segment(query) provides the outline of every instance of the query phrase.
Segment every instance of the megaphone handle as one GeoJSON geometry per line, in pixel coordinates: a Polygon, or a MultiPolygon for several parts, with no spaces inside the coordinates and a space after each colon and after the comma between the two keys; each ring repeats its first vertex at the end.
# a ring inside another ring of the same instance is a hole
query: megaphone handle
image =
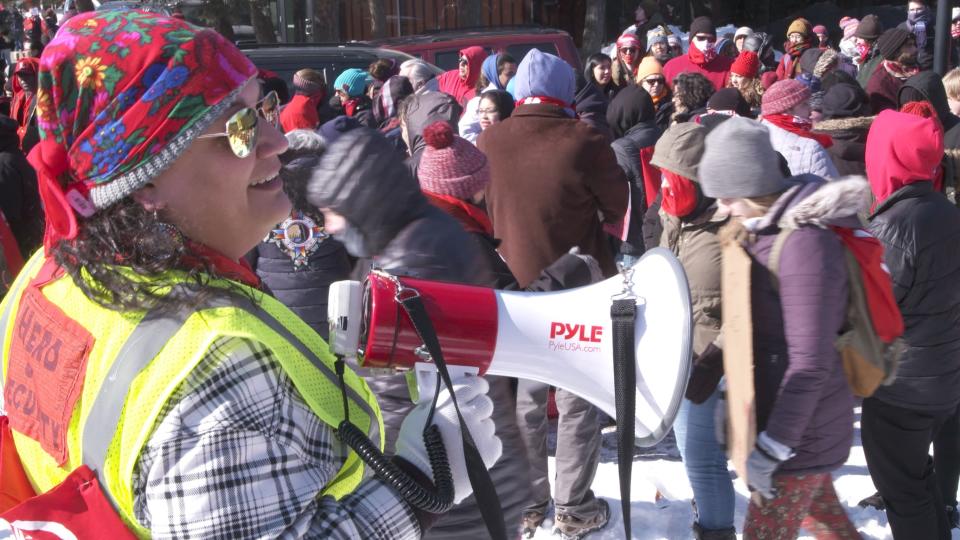
{"type": "Polygon", "coordinates": [[[441,379],[451,393],[451,397],[460,425],[464,456],[468,476],[483,519],[492,540],[507,540],[506,527],[500,502],[492,480],[459,409],[447,365],[443,357],[438,337],[419,293],[413,294],[397,294],[396,300],[401,304],[434,363],[441,379]]]}
{"type": "MultiPolygon", "coordinates": [[[[414,367],[414,371],[417,387],[417,395],[414,400],[417,404],[431,402],[436,391],[438,382],[441,382],[439,376],[437,367],[435,364],[427,362],[417,362],[414,367]]],[[[471,366],[447,365],[447,369],[452,381],[453,380],[467,376],[479,376],[479,367],[471,366]]]]}

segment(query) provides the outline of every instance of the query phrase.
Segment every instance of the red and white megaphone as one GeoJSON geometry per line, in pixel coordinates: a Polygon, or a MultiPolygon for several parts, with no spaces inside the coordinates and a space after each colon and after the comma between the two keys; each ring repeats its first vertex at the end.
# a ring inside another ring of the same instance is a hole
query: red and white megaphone
{"type": "Polygon", "coordinates": [[[419,294],[434,326],[451,375],[464,373],[500,375],[534,380],[565,389],[593,403],[610,416],[615,416],[615,406],[611,306],[612,298],[635,297],[637,312],[634,333],[636,365],[636,445],[655,445],[669,430],[685,391],[691,359],[692,320],[688,286],[683,268],[670,251],[659,248],[647,252],[634,266],[619,275],[592,285],[555,293],[509,292],[480,287],[397,277],[380,272],[371,273],[365,283],[342,281],[331,284],[328,308],[331,351],[355,359],[361,368],[416,369],[421,396],[432,394],[436,370],[408,316],[397,302],[398,292],[419,294]]]}

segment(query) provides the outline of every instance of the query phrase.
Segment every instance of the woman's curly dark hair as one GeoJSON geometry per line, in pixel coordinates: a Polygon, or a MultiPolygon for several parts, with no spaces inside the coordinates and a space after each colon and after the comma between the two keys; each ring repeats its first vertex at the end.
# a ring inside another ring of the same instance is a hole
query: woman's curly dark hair
{"type": "Polygon", "coordinates": [[[712,83],[703,75],[699,73],[681,73],[674,78],[673,85],[674,94],[680,102],[680,106],[677,109],[677,113],[687,113],[705,107],[709,99],[715,91],[712,83]]]}
{"type": "Polygon", "coordinates": [[[129,197],[81,222],[79,236],[72,241],[62,240],[53,247],[52,254],[55,260],[73,279],[75,283],[89,299],[106,308],[118,311],[158,310],[167,313],[184,308],[194,308],[205,303],[218,291],[210,282],[219,277],[208,259],[193,252],[183,240],[162,225],[159,218],[129,197]],[[169,294],[169,289],[175,285],[179,286],[181,294],[169,294]]]}

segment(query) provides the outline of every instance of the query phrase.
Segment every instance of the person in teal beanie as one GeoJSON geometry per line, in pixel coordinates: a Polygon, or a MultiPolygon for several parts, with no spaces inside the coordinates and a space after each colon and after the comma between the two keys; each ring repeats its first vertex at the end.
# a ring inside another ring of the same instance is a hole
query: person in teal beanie
{"type": "Polygon", "coordinates": [[[375,127],[376,122],[373,115],[372,101],[365,93],[371,77],[367,71],[357,68],[349,68],[341,73],[334,82],[335,95],[331,102],[331,106],[342,112],[342,114],[355,119],[367,127],[375,127]]]}

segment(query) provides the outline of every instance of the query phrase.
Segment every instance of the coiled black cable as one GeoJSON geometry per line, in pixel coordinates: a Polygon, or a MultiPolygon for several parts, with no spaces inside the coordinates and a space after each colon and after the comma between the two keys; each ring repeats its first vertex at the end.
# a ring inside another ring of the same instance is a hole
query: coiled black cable
{"type": "Polygon", "coordinates": [[[396,490],[406,502],[417,508],[430,513],[439,514],[447,512],[453,506],[454,492],[453,480],[443,441],[439,429],[433,423],[426,428],[423,435],[425,447],[432,467],[436,492],[432,492],[420,484],[383,454],[375,444],[359,428],[344,419],[337,431],[338,437],[355,451],[362,460],[385,482],[396,490]]]}
{"type": "Polygon", "coordinates": [[[339,357],[335,365],[340,382],[344,409],[344,419],[336,430],[338,438],[356,452],[360,459],[370,467],[378,477],[396,490],[401,497],[414,507],[433,514],[441,514],[449,511],[453,504],[455,492],[452,475],[444,443],[438,427],[431,422],[439,393],[439,383],[433,402],[433,407],[428,416],[423,434],[424,445],[432,468],[435,491],[431,491],[419,483],[382,453],[363,431],[349,421],[349,408],[344,377],[344,361],[339,357]]]}

